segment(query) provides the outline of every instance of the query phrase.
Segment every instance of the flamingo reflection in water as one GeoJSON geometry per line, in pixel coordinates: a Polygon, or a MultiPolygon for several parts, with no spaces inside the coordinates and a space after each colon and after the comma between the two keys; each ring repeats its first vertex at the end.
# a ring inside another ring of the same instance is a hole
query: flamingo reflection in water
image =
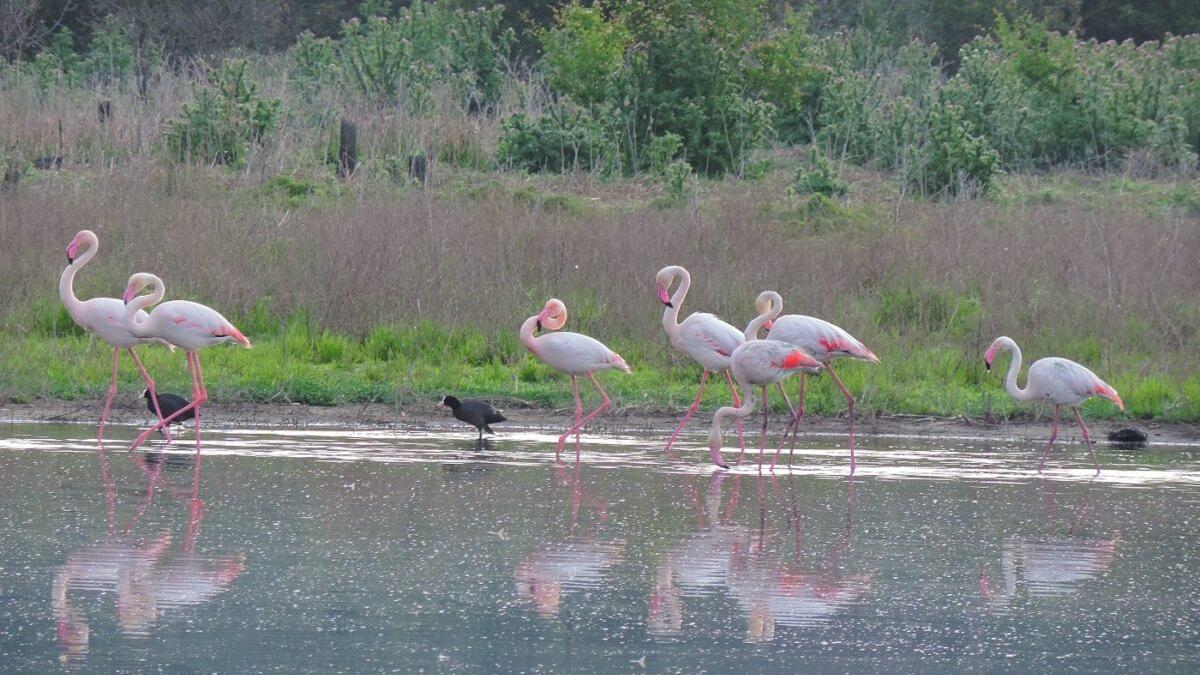
{"type": "Polygon", "coordinates": [[[536,612],[542,617],[551,618],[558,615],[564,595],[574,591],[598,588],[604,583],[607,572],[622,560],[625,547],[624,540],[603,541],[599,534],[607,518],[607,504],[582,488],[580,478],[580,464],[577,459],[572,470],[557,462],[553,469],[556,480],[571,489],[572,500],[570,522],[567,536],[563,539],[545,544],[527,555],[517,566],[514,574],[518,596],[524,601],[532,603],[536,612]],[[580,509],[584,504],[596,514],[591,533],[583,534],[576,531],[580,509]]]}
{"type": "Polygon", "coordinates": [[[1085,521],[1091,510],[1090,483],[1081,505],[1068,526],[1060,525],[1057,500],[1050,483],[1044,483],[1042,488],[1049,526],[1047,535],[1034,537],[1019,535],[1011,536],[1004,541],[1001,556],[1002,585],[995,584],[986,570],[980,574],[979,593],[992,609],[1004,609],[1020,595],[1022,587],[1030,598],[1067,595],[1075,592],[1083,582],[1105,575],[1113,565],[1120,540],[1119,531],[1110,540],[1083,536],[1085,521]]]}
{"type": "MultiPolygon", "coordinates": [[[[757,530],[727,523],[738,501],[736,477],[727,513],[718,520],[722,474],[717,473],[709,486],[709,526],[667,554],[650,597],[650,631],[661,634],[679,634],[683,623],[682,598],[688,595],[697,595],[723,588],[735,599],[746,620],[746,640],[753,642],[774,640],[776,626],[805,627],[827,624],[841,611],[856,602],[871,589],[872,576],[868,574],[844,574],[839,569],[841,558],[852,540],[854,483],[849,483],[844,521],[841,534],[816,568],[808,568],[803,564],[800,520],[793,486],[789,483],[791,513],[789,518],[794,550],[788,555],[786,544],[776,544],[766,527],[766,511],[763,475],[757,476],[759,521],[757,530]]],[[[772,476],[771,483],[778,491],[778,481],[772,476]]]]}
{"type": "Polygon", "coordinates": [[[70,554],[54,576],[51,597],[62,661],[68,665],[86,658],[90,640],[90,629],[83,599],[95,594],[115,594],[116,621],[122,632],[129,635],[147,635],[167,613],[203,604],[228,589],[244,568],[243,554],[211,555],[197,553],[196,546],[204,513],[204,504],[199,498],[199,472],[194,472],[192,490],[176,488],[161,472],[162,465],[151,467],[139,456],[131,454],[147,478],[147,487],[132,515],[118,526],[116,516],[116,488],[102,444],[98,453],[107,504],[107,530],[103,538],[70,554]],[[173,552],[174,534],[168,530],[142,537],[134,535],[137,525],[151,508],[160,481],[165,489],[186,506],[188,515],[178,553],[173,552]]]}

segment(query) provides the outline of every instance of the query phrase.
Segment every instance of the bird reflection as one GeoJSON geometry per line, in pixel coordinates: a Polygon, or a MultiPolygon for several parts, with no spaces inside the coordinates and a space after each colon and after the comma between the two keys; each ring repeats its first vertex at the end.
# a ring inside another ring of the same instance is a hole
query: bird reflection
{"type": "Polygon", "coordinates": [[[1004,541],[1001,556],[1001,584],[996,584],[986,570],[980,574],[979,592],[992,608],[1005,608],[1019,596],[1022,588],[1029,597],[1065,595],[1075,592],[1083,582],[1106,573],[1113,565],[1120,538],[1118,533],[1111,539],[1084,537],[1085,521],[1091,510],[1091,484],[1073,518],[1066,522],[1060,517],[1056,495],[1052,484],[1043,482],[1042,489],[1048,522],[1048,533],[1042,536],[1013,535],[1004,541]]]}
{"type": "Polygon", "coordinates": [[[566,537],[546,544],[527,555],[517,566],[514,574],[518,596],[524,601],[531,603],[539,615],[548,618],[558,616],[564,596],[573,591],[597,588],[604,582],[607,571],[622,560],[625,546],[624,540],[605,541],[600,538],[600,531],[607,518],[607,505],[582,487],[580,479],[580,464],[577,460],[572,470],[557,462],[553,468],[555,480],[571,489],[571,512],[570,523],[566,537]],[[595,515],[587,533],[577,532],[580,510],[584,505],[595,515]]]}
{"type": "Polygon", "coordinates": [[[129,455],[146,477],[146,489],[128,519],[117,525],[116,491],[105,450],[101,444],[98,453],[107,504],[108,524],[105,536],[101,540],[72,552],[53,577],[51,597],[62,661],[66,666],[82,662],[87,655],[90,635],[87,607],[95,610],[96,594],[115,594],[116,623],[126,635],[147,635],[165,614],[205,603],[228,589],[245,568],[243,554],[213,555],[198,553],[196,549],[204,513],[204,502],[199,499],[199,464],[195,466],[191,491],[174,486],[161,472],[163,463],[150,464],[136,454],[129,455]],[[185,506],[187,517],[179,546],[175,547],[176,535],[169,530],[138,536],[135,528],[149,510],[160,487],[185,506]]]}
{"type": "MultiPolygon", "coordinates": [[[[774,640],[776,626],[800,627],[827,624],[839,611],[857,601],[872,587],[870,574],[843,574],[839,569],[840,559],[850,544],[853,525],[854,482],[849,481],[843,529],[833,545],[814,568],[803,562],[801,521],[795,498],[794,483],[789,482],[789,535],[783,538],[767,530],[763,475],[757,477],[759,516],[757,530],[728,522],[737,506],[739,477],[735,476],[728,505],[722,513],[722,484],[727,475],[720,471],[711,478],[704,507],[695,511],[702,528],[668,553],[658,569],[649,600],[649,631],[662,635],[679,635],[683,625],[683,598],[725,589],[736,601],[746,621],[746,640],[753,642],[774,640]]],[[[778,489],[777,479],[771,477],[771,485],[778,489]]]]}

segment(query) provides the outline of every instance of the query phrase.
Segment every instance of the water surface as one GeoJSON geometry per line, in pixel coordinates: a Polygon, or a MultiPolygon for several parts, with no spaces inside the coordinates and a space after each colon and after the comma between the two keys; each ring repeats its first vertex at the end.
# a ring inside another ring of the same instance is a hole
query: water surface
{"type": "Polygon", "coordinates": [[[0,662],[5,670],[374,672],[481,673],[651,672],[662,673],[1035,670],[1195,672],[1200,665],[1199,462],[1189,448],[1102,452],[1099,478],[1079,445],[1052,455],[1045,476],[1035,474],[1038,444],[960,439],[860,438],[858,476],[849,480],[843,437],[803,438],[791,471],[762,472],[747,462],[727,472],[711,469],[701,436],[686,437],[675,459],[662,453],[663,437],[584,436],[579,462],[554,463],[552,435],[511,431],[480,449],[472,434],[382,431],[239,429],[206,432],[199,465],[187,437],[131,455],[126,449],[136,430],[118,427],[101,449],[88,426],[0,425],[0,662]]]}

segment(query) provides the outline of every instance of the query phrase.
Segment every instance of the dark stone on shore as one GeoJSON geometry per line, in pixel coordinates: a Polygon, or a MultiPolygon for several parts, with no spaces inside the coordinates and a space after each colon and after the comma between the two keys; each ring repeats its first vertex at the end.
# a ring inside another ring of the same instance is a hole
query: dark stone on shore
{"type": "Polygon", "coordinates": [[[1148,439],[1148,435],[1146,431],[1133,427],[1124,427],[1107,433],[1107,437],[1109,441],[1125,445],[1131,445],[1136,446],[1145,444],[1148,439]]]}

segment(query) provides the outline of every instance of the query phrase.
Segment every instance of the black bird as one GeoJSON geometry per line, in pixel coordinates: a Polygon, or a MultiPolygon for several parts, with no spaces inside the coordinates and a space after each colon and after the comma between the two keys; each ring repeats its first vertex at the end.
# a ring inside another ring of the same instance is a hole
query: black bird
{"type": "MultiPolygon", "coordinates": [[[[188,400],[180,396],[168,393],[157,392],[157,398],[161,413],[164,419],[181,409],[190,403],[188,400]]],[[[194,418],[195,409],[191,409],[171,421],[171,424],[181,424],[186,421],[194,418]]],[[[143,391],[143,396],[146,400],[148,410],[153,414],[157,415],[154,403],[151,399],[151,395],[148,389],[143,391]]]]}
{"type": "Polygon", "coordinates": [[[489,403],[485,401],[472,399],[461,401],[453,396],[445,396],[439,404],[450,408],[455,418],[476,427],[479,432],[480,441],[484,431],[490,434],[496,433],[487,425],[507,421],[505,417],[489,403]]]}

